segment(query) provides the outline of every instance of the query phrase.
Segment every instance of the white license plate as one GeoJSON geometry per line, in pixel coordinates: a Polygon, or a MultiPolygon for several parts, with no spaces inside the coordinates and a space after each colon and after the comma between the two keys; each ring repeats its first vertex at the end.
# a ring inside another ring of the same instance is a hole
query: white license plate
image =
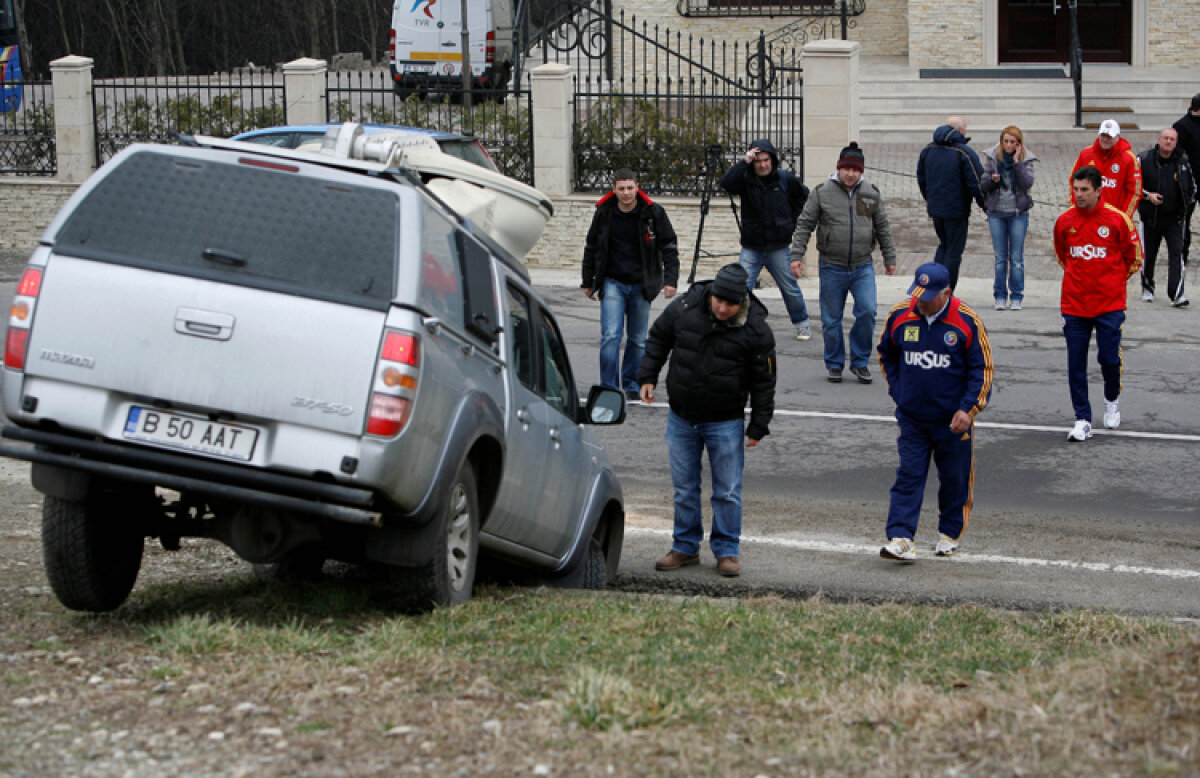
{"type": "Polygon", "coordinates": [[[131,406],[122,435],[127,439],[219,457],[242,461],[250,461],[260,431],[250,427],[214,421],[204,418],[136,406],[131,406]]]}
{"type": "Polygon", "coordinates": [[[416,73],[431,73],[433,70],[433,64],[407,64],[402,67],[403,72],[416,73]]]}

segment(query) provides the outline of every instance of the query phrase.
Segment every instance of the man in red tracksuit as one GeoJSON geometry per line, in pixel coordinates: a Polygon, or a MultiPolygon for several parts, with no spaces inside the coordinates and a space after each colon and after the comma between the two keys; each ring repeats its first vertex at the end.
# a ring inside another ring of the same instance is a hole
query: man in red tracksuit
{"type": "Polygon", "coordinates": [[[1098,360],[1103,375],[1106,406],[1104,425],[1111,429],[1119,426],[1121,417],[1118,404],[1122,370],[1121,331],[1125,318],[1127,281],[1141,267],[1142,251],[1139,235],[1128,215],[1101,200],[1102,174],[1096,169],[1087,165],[1073,174],[1074,205],[1057,218],[1053,233],[1056,256],[1064,271],[1061,295],[1061,309],[1068,354],[1068,380],[1076,422],[1067,440],[1082,441],[1092,437],[1092,417],[1087,384],[1087,357],[1093,329],[1096,333],[1098,360]]]}
{"type": "MultiPolygon", "coordinates": [[[[1100,171],[1102,178],[1102,201],[1113,206],[1132,219],[1143,194],[1140,163],[1129,142],[1120,137],[1120,126],[1114,119],[1108,119],[1102,122],[1095,142],[1081,152],[1072,170],[1072,187],[1074,183],[1074,173],[1085,167],[1092,167],[1100,171]]],[[[1077,204],[1073,189],[1070,196],[1071,205],[1077,204]]]]}

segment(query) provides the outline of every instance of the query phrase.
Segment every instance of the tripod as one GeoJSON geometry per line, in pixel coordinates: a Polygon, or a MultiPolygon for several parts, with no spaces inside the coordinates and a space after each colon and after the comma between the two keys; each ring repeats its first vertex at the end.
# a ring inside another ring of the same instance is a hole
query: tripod
{"type": "Polygon", "coordinates": [[[723,147],[719,145],[707,145],[706,150],[706,157],[704,174],[705,184],[700,203],[700,218],[697,231],[693,260],[688,280],[689,287],[694,281],[701,250],[701,242],[705,220],[708,213],[711,199],[715,185],[716,179],[722,169],[722,158],[723,147]]]}

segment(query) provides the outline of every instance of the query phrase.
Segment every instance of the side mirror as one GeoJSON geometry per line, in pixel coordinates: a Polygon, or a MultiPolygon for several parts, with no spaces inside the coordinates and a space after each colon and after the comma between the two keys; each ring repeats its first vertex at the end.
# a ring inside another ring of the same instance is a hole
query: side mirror
{"type": "Polygon", "coordinates": [[[626,403],[624,394],[617,390],[599,385],[595,385],[590,388],[581,423],[599,425],[612,425],[624,423],[626,414],[626,403]]]}

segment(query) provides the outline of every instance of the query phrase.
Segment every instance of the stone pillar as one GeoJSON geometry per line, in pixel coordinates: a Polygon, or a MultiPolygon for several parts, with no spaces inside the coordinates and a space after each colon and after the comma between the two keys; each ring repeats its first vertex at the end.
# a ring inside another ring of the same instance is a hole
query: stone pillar
{"type": "Polygon", "coordinates": [[[96,168],[95,128],[93,108],[93,85],[92,72],[94,59],[71,55],[50,62],[53,91],[57,170],[57,180],[68,183],[80,183],[87,179],[96,168]]]}
{"type": "Polygon", "coordinates": [[[550,197],[562,197],[571,193],[573,176],[573,96],[569,66],[558,63],[546,63],[531,70],[532,94],[534,163],[534,186],[550,197]]]}
{"type": "Polygon", "coordinates": [[[327,122],[326,81],[327,64],[325,60],[301,58],[282,65],[286,95],[285,120],[286,124],[322,124],[327,122]]]}
{"type": "Polygon", "coordinates": [[[860,126],[859,91],[859,66],[860,44],[854,41],[822,40],[806,44],[803,48],[803,74],[805,183],[812,188],[834,172],[840,150],[851,140],[857,140],[860,126]]]}

